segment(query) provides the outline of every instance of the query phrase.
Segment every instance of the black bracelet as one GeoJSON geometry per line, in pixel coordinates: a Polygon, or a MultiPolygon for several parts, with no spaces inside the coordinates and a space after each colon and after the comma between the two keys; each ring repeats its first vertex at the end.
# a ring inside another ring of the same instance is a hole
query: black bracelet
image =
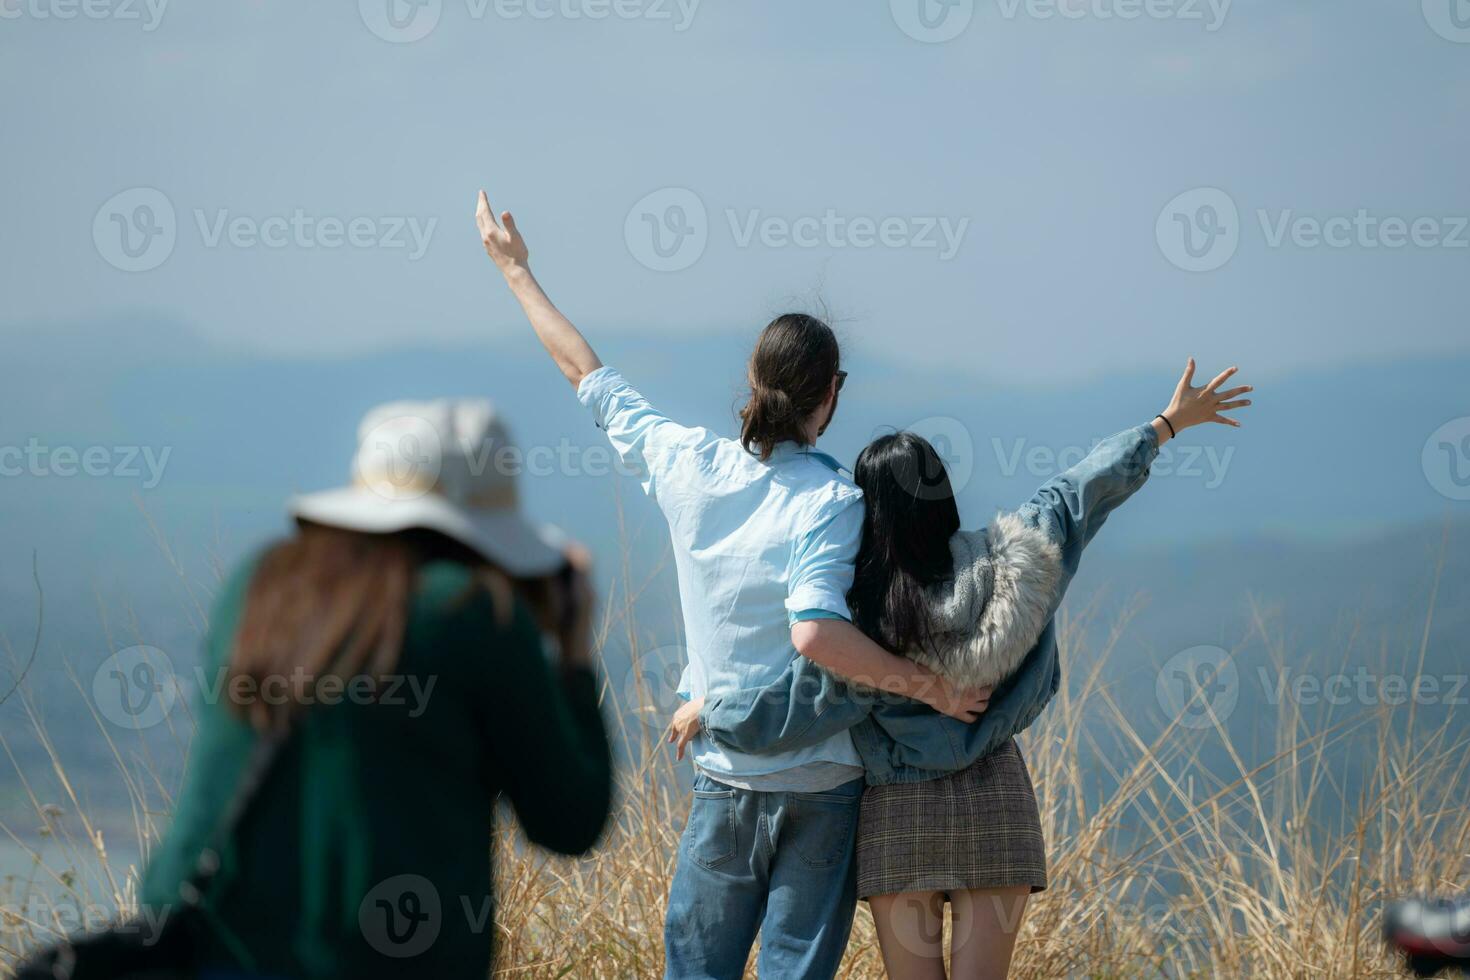
{"type": "Polygon", "coordinates": [[[1161,413],[1155,417],[1164,421],[1171,434],[1171,438],[1176,438],[1177,434],[1171,422],[1161,413]]]}

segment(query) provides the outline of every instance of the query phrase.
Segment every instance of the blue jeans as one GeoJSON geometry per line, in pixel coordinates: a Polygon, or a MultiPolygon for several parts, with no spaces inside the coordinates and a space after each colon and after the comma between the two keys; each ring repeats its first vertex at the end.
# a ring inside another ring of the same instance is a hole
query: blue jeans
{"type": "Polygon", "coordinates": [[[666,980],[739,980],[754,940],[760,932],[759,976],[775,980],[831,980],[845,951],[856,903],[854,842],[863,783],[861,778],[821,793],[760,792],[730,788],[697,772],[690,815],[680,845],[665,928],[666,980]]]}

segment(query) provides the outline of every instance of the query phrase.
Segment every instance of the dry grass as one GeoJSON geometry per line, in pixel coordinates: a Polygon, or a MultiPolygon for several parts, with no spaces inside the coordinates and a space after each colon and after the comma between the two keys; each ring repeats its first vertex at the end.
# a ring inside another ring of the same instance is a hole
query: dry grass
{"type": "MultiPolygon", "coordinates": [[[[1072,684],[1022,740],[1041,803],[1052,877],[1050,890],[1033,899],[1018,943],[1015,977],[1352,977],[1397,975],[1378,938],[1376,915],[1386,898],[1413,891],[1464,889],[1470,881],[1469,755],[1447,728],[1424,731],[1411,705],[1308,720],[1288,699],[1278,707],[1252,705],[1274,728],[1274,751],[1248,764],[1222,723],[1197,731],[1173,726],[1147,741],[1104,677],[1114,647],[1127,634],[1124,620],[1101,649],[1085,651],[1063,644],[1072,684]]],[[[620,771],[620,802],[603,846],[584,860],[554,858],[523,846],[507,824],[498,847],[497,977],[656,977],[662,965],[661,929],[667,890],[687,802],[676,765],[658,737],[651,692],[634,691],[636,705],[619,704],[624,692],[608,684],[606,712],[626,739],[629,760],[620,771]]],[[[54,936],[69,920],[37,908],[35,894],[59,895],[67,903],[128,912],[136,895],[137,868],[112,866],[100,833],[84,820],[84,809],[29,702],[22,702],[53,769],[47,778],[64,788],[61,803],[81,820],[82,834],[66,840],[60,868],[37,859],[33,876],[10,879],[0,929],[0,960],[54,936]]],[[[148,812],[166,793],[113,750],[135,804],[138,851],[144,854],[159,825],[148,812]]],[[[863,905],[840,976],[855,978],[883,976],[871,921],[863,905]]],[[[24,796],[45,828],[62,824],[20,772],[24,796]]],[[[608,619],[637,640],[630,607],[608,619]]]]}

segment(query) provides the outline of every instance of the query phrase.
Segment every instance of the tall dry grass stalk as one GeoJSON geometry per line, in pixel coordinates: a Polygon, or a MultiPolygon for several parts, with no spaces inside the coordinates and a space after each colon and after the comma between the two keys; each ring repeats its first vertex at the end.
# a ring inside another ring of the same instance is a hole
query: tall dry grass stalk
{"type": "MultiPolygon", "coordinates": [[[[1274,723],[1274,746],[1264,759],[1248,763],[1221,721],[1197,731],[1174,725],[1147,739],[1107,679],[1113,651],[1126,637],[1126,617],[1096,651],[1074,648],[1080,629],[1064,629],[1063,656],[1072,683],[1021,741],[1040,800],[1051,871],[1051,888],[1031,900],[1013,963],[1016,977],[1353,977],[1397,975],[1378,937],[1376,916],[1386,898],[1409,892],[1465,889],[1470,883],[1470,793],[1465,746],[1447,728],[1415,728],[1412,708],[1379,708],[1340,718],[1308,718],[1288,699],[1277,706],[1255,705],[1264,726],[1274,723]]],[[[498,844],[497,976],[532,978],[657,977],[662,967],[662,919],[687,802],[679,769],[660,737],[663,707],[645,686],[606,684],[605,714],[627,746],[617,808],[603,844],[586,859],[559,859],[525,846],[507,820],[498,844]]],[[[37,854],[33,875],[11,877],[1,890],[0,963],[53,938],[72,920],[45,912],[39,894],[128,914],[137,893],[138,868],[111,865],[102,835],[85,817],[85,808],[29,699],[21,704],[82,836],[63,838],[62,867],[47,867],[37,854]]],[[[143,855],[161,827],[147,802],[166,795],[116,746],[100,722],[135,807],[136,850],[143,855]]],[[[841,975],[852,979],[884,975],[867,907],[861,905],[841,975]]],[[[631,595],[611,603],[602,640],[616,627],[640,657],[631,595]]],[[[55,835],[65,822],[18,770],[23,796],[39,824],[55,835]]],[[[1284,662],[1285,656],[1258,618],[1259,638],[1284,662]]],[[[3,829],[16,846],[30,847],[26,833],[3,829]]],[[[10,739],[0,739],[13,764],[10,739]]]]}

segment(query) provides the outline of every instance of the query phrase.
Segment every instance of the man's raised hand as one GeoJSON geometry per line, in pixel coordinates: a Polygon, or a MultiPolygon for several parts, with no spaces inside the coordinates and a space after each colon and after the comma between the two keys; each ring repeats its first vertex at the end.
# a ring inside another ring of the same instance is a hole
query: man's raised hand
{"type": "Polygon", "coordinates": [[[528,249],[516,226],[513,216],[507,211],[501,213],[498,221],[490,205],[485,191],[481,190],[478,195],[475,217],[483,245],[487,254],[503,272],[516,268],[528,268],[528,249]]]}

